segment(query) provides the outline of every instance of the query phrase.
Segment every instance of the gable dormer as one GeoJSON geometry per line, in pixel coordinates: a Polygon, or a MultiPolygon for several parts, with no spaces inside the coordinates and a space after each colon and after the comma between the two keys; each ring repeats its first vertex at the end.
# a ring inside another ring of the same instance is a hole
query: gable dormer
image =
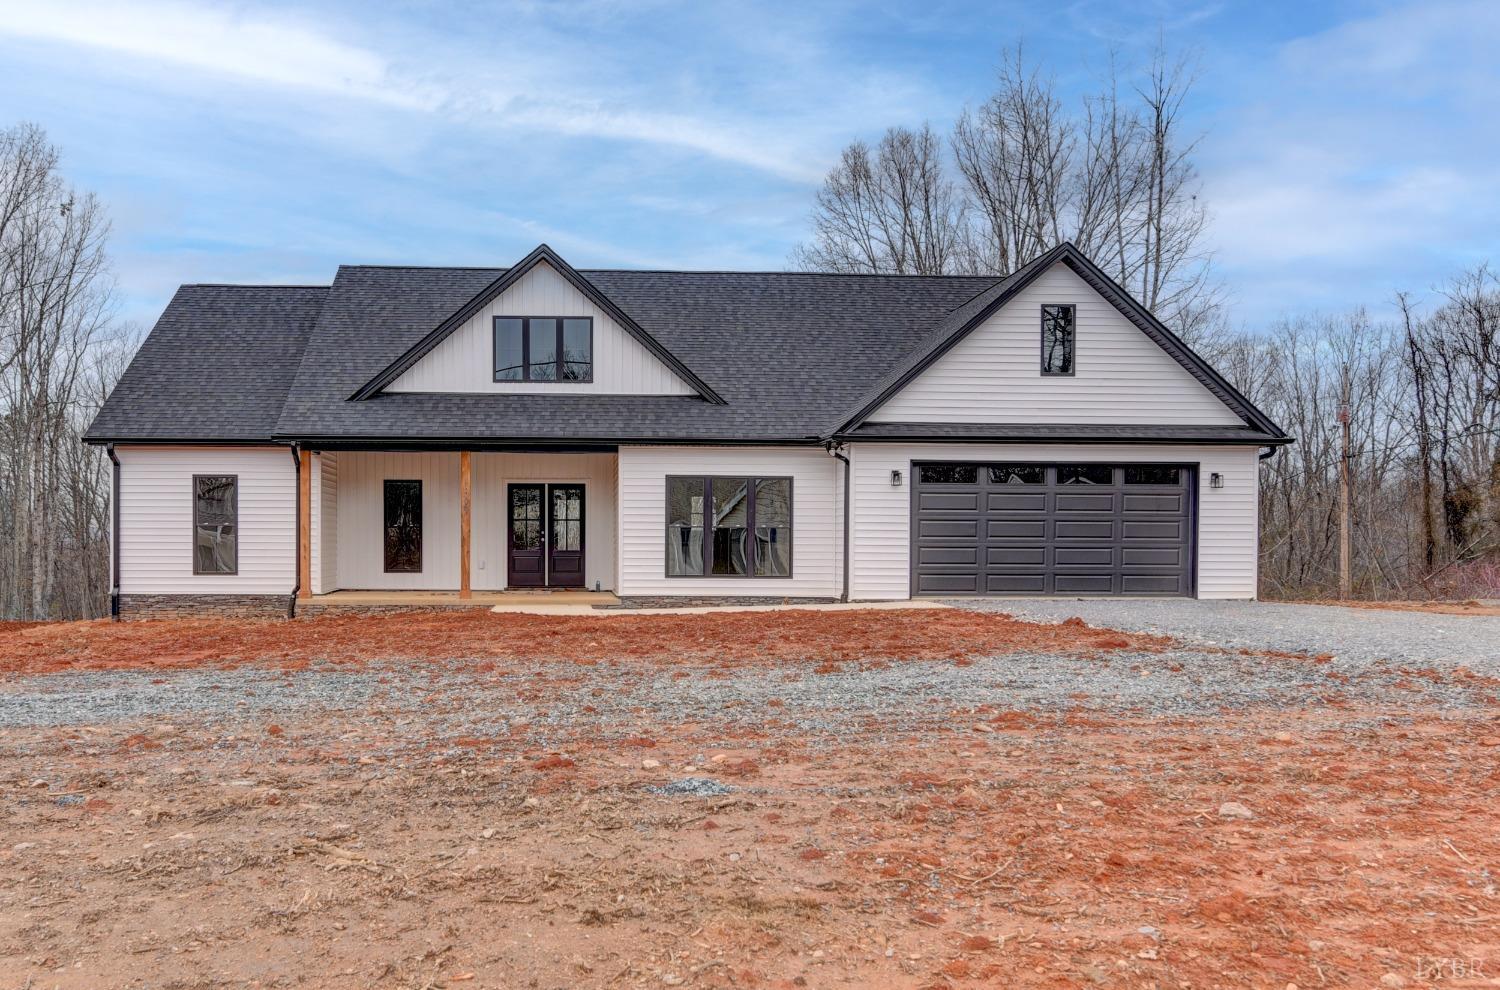
{"type": "Polygon", "coordinates": [[[595,395],[699,395],[718,403],[720,398],[686,366],[546,245],[542,245],[495,281],[357,393],[355,399],[390,393],[590,394],[595,395]]]}

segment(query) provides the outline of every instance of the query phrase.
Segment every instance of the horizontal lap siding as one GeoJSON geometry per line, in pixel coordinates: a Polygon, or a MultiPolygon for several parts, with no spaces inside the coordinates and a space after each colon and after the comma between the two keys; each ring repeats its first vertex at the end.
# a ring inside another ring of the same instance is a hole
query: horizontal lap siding
{"type": "Polygon", "coordinates": [[[501,590],[506,586],[507,540],[507,486],[513,482],[582,483],[585,487],[585,582],[590,589],[598,582],[603,590],[614,590],[616,573],[615,455],[606,453],[590,454],[514,454],[478,453],[473,455],[473,512],[472,585],[476,590],[501,590]]]}
{"type": "Polygon", "coordinates": [[[838,595],[838,501],[837,461],[821,449],[689,447],[620,447],[619,455],[620,595],[634,596],[755,596],[832,597],[838,595]],[[786,579],[731,577],[701,578],[666,578],[665,573],[665,488],[668,475],[789,476],[793,479],[793,577],[786,579]]]}
{"type": "Polygon", "coordinates": [[[870,422],[912,422],[1242,425],[1242,421],[1178,363],[1065,265],[1058,264],[1040,277],[924,371],[870,417],[870,422]],[[1076,306],[1074,376],[1043,376],[1040,372],[1040,307],[1051,302],[1076,306]]]}
{"type": "Polygon", "coordinates": [[[339,454],[336,535],[338,587],[355,590],[457,590],[459,586],[459,457],[458,453],[408,452],[345,452],[339,454]],[[422,542],[422,571],[414,573],[385,573],[384,568],[384,480],[422,480],[423,537],[422,542]]]}
{"type": "Polygon", "coordinates": [[[911,466],[914,461],[1022,461],[1043,462],[1173,462],[1199,465],[1197,584],[1199,598],[1252,598],[1256,595],[1258,464],[1255,447],[1058,445],[944,445],[856,444],[851,448],[854,476],[852,523],[852,597],[858,599],[901,599],[910,596],[910,521],[912,485],[911,466]],[[1216,472],[1224,476],[1224,488],[1212,490],[1209,477],[1216,472]],[[904,480],[899,488],[890,484],[891,470],[901,470],[904,480]]]}
{"type": "Polygon", "coordinates": [[[687,395],[696,393],[666,365],[547,264],[542,262],[422,357],[385,390],[390,392],[533,393],[687,395]],[[593,317],[593,381],[588,383],[493,382],[493,318],[497,316],[593,317]]]}
{"type": "Polygon", "coordinates": [[[116,451],[121,463],[120,517],[121,593],[125,595],[225,595],[290,594],[296,579],[296,509],[295,468],[288,447],[119,447],[116,451]],[[233,575],[193,575],[193,479],[195,474],[238,476],[238,573],[233,575]]]}

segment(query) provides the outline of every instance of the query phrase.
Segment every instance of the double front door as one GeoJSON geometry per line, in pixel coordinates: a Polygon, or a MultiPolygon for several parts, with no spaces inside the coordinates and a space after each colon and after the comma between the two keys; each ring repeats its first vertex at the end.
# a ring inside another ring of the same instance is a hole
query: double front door
{"type": "Polygon", "coordinates": [[[580,484],[513,483],[508,485],[508,586],[524,588],[584,586],[584,486],[580,484]]]}

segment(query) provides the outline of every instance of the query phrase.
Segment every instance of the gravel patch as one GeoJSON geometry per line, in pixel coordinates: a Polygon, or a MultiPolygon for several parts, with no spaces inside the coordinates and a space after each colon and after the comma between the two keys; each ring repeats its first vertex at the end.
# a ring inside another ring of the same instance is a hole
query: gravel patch
{"type": "MultiPolygon", "coordinates": [[[[582,730],[604,739],[630,737],[645,723],[719,725],[727,733],[764,728],[785,729],[833,746],[852,729],[888,737],[947,725],[977,707],[1059,714],[1078,709],[1128,715],[1195,717],[1257,706],[1305,705],[1323,697],[1383,705],[1421,704],[1430,710],[1470,708],[1484,703],[1490,687],[1458,679],[1411,678],[1393,664],[1345,650],[1330,662],[1185,648],[1153,653],[1125,651],[1096,654],[1022,653],[960,663],[940,661],[849,663],[819,674],[814,663],[720,669],[642,665],[622,661],[581,668],[558,680],[556,664],[515,662],[492,672],[464,664],[379,664],[364,668],[283,672],[254,668],[160,673],[98,672],[16,676],[0,682],[0,727],[84,725],[193,717],[228,726],[249,722],[289,724],[301,716],[336,712],[402,739],[404,726],[419,723],[437,737],[500,737],[521,726],[540,744],[564,747],[582,730]]],[[[1079,603],[1053,603],[1057,620],[1080,612],[1079,603]]]]}
{"type": "Polygon", "coordinates": [[[1190,644],[1335,656],[1343,669],[1360,669],[1369,662],[1384,660],[1450,669],[1462,666],[1485,676],[1500,676],[1500,617],[1453,615],[1278,603],[1171,599],[1104,600],[1100,599],[995,599],[953,601],[960,608],[1005,613],[1026,620],[1055,622],[1078,616],[1091,625],[1176,637],[1190,644]]]}
{"type": "Polygon", "coordinates": [[[651,793],[668,796],[714,797],[727,795],[734,792],[736,788],[708,778],[694,777],[687,777],[661,785],[654,785],[647,788],[651,793]]]}

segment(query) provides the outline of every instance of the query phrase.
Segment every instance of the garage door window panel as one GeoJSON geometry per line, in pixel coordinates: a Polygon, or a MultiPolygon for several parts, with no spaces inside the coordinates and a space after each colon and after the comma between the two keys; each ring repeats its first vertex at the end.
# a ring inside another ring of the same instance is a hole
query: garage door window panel
{"type": "Polygon", "coordinates": [[[977,483],[979,478],[979,469],[977,465],[967,464],[932,464],[919,467],[919,481],[924,484],[959,484],[972,485],[977,483]]]}

